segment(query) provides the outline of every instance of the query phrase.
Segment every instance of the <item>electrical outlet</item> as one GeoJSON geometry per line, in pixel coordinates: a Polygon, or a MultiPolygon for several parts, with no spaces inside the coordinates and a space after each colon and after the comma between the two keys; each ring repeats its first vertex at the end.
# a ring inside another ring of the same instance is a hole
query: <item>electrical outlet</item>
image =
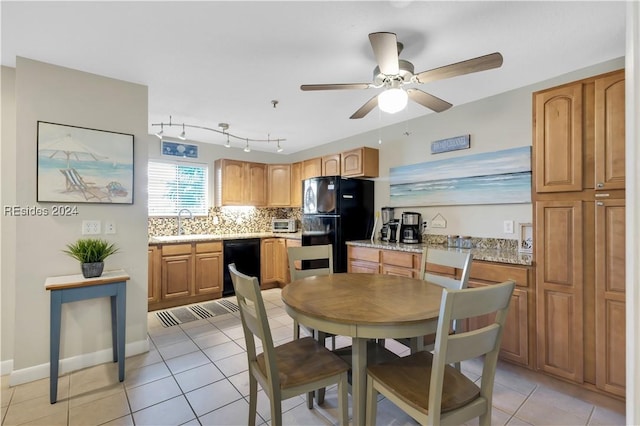
{"type": "Polygon", "coordinates": [[[514,221],[512,220],[505,220],[503,223],[503,232],[506,234],[513,234],[514,232],[514,221]]]}
{"type": "Polygon", "coordinates": [[[115,234],[116,232],[116,226],[114,222],[112,221],[106,221],[105,224],[104,234],[115,234]]]}
{"type": "Polygon", "coordinates": [[[101,222],[98,220],[83,220],[82,223],[82,234],[85,235],[93,235],[100,234],[101,230],[101,222]]]}

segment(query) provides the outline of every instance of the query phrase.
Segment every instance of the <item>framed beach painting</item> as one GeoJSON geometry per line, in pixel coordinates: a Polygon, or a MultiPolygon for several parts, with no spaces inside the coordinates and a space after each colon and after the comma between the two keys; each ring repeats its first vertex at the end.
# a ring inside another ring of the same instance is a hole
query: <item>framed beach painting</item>
{"type": "Polygon", "coordinates": [[[390,168],[390,204],[394,207],[451,205],[502,204],[531,203],[531,146],[525,146],[498,151],[468,155],[404,166],[390,168]]]}
{"type": "Polygon", "coordinates": [[[38,121],[37,142],[37,202],[132,204],[134,176],[133,167],[133,135],[89,128],[38,121]]]}

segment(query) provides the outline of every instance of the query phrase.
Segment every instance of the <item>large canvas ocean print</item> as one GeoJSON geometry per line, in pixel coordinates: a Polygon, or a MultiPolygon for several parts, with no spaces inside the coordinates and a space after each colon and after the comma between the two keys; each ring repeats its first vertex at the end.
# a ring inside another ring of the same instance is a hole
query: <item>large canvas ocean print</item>
{"type": "Polygon", "coordinates": [[[531,146],[526,146],[498,151],[476,154],[397,167],[390,169],[390,205],[396,207],[446,205],[502,204],[531,203],[531,146]]]}

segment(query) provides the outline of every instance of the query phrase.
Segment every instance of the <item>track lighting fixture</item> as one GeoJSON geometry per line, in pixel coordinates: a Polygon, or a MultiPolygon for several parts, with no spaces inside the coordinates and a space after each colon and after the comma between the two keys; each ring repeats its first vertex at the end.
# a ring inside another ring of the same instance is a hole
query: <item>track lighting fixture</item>
{"type": "MultiPolygon", "coordinates": [[[[200,129],[222,134],[227,137],[224,146],[228,148],[231,147],[230,138],[246,141],[245,142],[244,152],[250,152],[251,150],[248,143],[268,143],[275,142],[277,152],[282,152],[283,150],[280,143],[287,140],[283,138],[271,139],[269,135],[267,139],[255,139],[237,136],[228,132],[229,127],[229,123],[219,123],[218,126],[221,130],[204,126],[194,125],[183,123],[182,125],[182,131],[177,137],[182,140],[186,140],[186,128],[200,129]]],[[[168,123],[161,122],[151,124],[151,126],[159,126],[161,130],[154,134],[159,138],[162,139],[164,135],[164,126],[171,127],[181,125],[172,123],[172,118],[170,115],[168,123]]]]}

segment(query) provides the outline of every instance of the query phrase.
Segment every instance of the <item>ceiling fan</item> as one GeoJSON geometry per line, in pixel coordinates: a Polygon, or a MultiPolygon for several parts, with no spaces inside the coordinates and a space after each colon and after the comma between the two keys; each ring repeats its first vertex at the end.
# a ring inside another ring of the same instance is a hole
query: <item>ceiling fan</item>
{"type": "Polygon", "coordinates": [[[299,87],[304,91],[384,88],[385,90],[370,99],[352,115],[350,119],[360,119],[367,115],[374,107],[378,106],[385,112],[394,113],[403,109],[406,105],[408,98],[436,112],[441,112],[450,108],[452,104],[416,88],[403,89],[403,86],[414,83],[420,84],[500,67],[503,62],[503,56],[498,52],[414,74],[414,67],[412,63],[398,58],[403,48],[402,43],[397,42],[396,34],[388,32],[378,32],[369,34],[369,39],[378,64],[373,73],[373,83],[319,84],[306,84],[299,87]]]}

